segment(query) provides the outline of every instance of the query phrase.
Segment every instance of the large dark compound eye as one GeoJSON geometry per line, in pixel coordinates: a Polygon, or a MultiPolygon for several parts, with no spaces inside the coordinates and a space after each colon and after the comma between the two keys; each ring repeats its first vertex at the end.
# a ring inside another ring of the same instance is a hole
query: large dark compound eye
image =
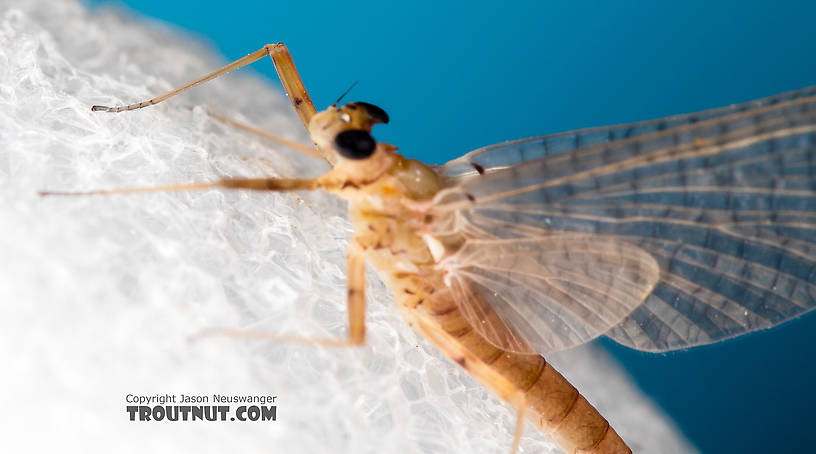
{"type": "Polygon", "coordinates": [[[352,103],[349,103],[365,109],[369,116],[373,119],[375,123],[383,123],[387,124],[389,121],[389,117],[387,113],[381,108],[372,104],[364,102],[356,102],[352,103]]]}
{"type": "Polygon", "coordinates": [[[368,158],[376,150],[376,141],[367,131],[358,129],[351,129],[339,133],[335,138],[335,145],[340,155],[346,158],[358,160],[368,158]]]}

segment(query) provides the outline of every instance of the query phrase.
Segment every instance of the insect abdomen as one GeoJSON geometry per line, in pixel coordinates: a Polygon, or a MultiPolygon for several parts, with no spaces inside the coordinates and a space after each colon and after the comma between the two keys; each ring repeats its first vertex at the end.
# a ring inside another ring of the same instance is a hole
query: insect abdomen
{"type": "Polygon", "coordinates": [[[537,413],[539,428],[550,435],[566,452],[607,454],[631,453],[630,449],[598,411],[557,371],[542,357],[539,357],[544,364],[541,375],[525,394],[529,406],[537,413]]]}
{"type": "Polygon", "coordinates": [[[630,449],[598,411],[557,371],[540,355],[519,354],[503,351],[493,346],[474,330],[464,318],[447,290],[443,289],[413,308],[419,313],[418,328],[448,356],[471,374],[480,382],[512,405],[522,395],[529,420],[546,433],[567,453],[619,454],[631,453],[630,449]]]}

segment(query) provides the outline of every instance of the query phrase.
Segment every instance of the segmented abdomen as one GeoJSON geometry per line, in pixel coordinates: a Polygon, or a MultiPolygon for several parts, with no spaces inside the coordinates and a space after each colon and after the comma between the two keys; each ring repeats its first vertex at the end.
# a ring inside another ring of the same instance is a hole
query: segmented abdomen
{"type": "Polygon", "coordinates": [[[542,431],[547,434],[567,453],[591,453],[604,454],[632,452],[610,425],[586,399],[557,371],[540,355],[515,354],[500,350],[490,344],[474,330],[461,314],[448,290],[440,280],[426,278],[422,280],[425,288],[415,288],[403,281],[391,287],[402,307],[408,310],[405,315],[414,326],[455,362],[464,368],[480,382],[512,405],[518,405],[521,396],[527,409],[527,418],[542,431]],[[434,290],[428,291],[429,282],[434,290]]]}

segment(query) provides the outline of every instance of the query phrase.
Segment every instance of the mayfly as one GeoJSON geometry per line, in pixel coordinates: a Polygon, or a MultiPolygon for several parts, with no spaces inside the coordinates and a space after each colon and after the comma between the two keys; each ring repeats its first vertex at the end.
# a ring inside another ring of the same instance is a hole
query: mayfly
{"type": "MultiPolygon", "coordinates": [[[[237,330],[212,330],[206,334],[248,336],[340,346],[361,345],[365,340],[364,263],[372,264],[389,287],[407,322],[462,368],[512,406],[518,415],[512,451],[516,450],[526,418],[569,453],[621,453],[632,452],[606,420],[542,355],[572,347],[603,335],[634,349],[661,352],[707,344],[783,323],[816,307],[816,86],[725,108],[643,122],[529,138],[478,149],[437,168],[401,156],[393,145],[374,141],[372,126],[390,121],[384,110],[366,102],[335,103],[322,112],[316,110],[283,43],[270,45],[181,87],[144,102],[120,107],[93,106],[94,111],[120,112],[155,105],[190,88],[268,56],[272,58],[288,97],[315,145],[284,144],[327,161],[332,169],[318,178],[228,178],[214,182],[83,192],[46,192],[42,194],[104,194],[220,188],[274,191],[327,190],[348,201],[354,232],[348,251],[348,336],[344,339],[304,339],[237,330]]],[[[261,135],[270,135],[220,116],[220,120],[261,135]]]]}

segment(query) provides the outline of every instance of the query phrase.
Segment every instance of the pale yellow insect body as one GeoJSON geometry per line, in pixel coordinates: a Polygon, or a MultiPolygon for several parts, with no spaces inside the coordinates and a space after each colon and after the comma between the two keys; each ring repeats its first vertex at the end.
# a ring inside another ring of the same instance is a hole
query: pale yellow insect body
{"type": "MultiPolygon", "coordinates": [[[[463,235],[434,236],[433,223],[439,223],[420,202],[429,200],[445,187],[438,173],[419,161],[406,159],[393,151],[394,147],[380,142],[375,153],[365,160],[350,160],[335,156],[337,163],[325,180],[345,181],[343,184],[326,185],[327,189],[349,202],[349,214],[354,226],[353,246],[365,252],[366,261],[372,264],[394,295],[396,303],[409,324],[483,384],[516,408],[520,416],[526,413],[532,423],[550,435],[568,452],[606,453],[631,452],[603,417],[555,370],[539,354],[518,354],[496,348],[480,335],[461,314],[446,282],[446,270],[441,264],[467,242],[463,235]]],[[[315,115],[310,122],[310,132],[316,144],[325,146],[342,130],[372,126],[363,119],[350,120],[346,108],[331,108],[315,115]]]]}
{"type": "Polygon", "coordinates": [[[94,106],[92,110],[118,112],[151,106],[196,85],[270,55],[292,103],[317,149],[298,145],[214,114],[214,118],[326,160],[333,168],[318,178],[230,178],[215,182],[88,192],[98,194],[218,188],[281,191],[325,189],[348,201],[354,232],[348,251],[348,335],[346,339],[308,339],[230,329],[208,330],[212,334],[345,346],[365,343],[365,263],[370,262],[391,290],[406,322],[518,412],[513,450],[517,448],[525,417],[568,453],[627,453],[632,451],[590,403],[540,356],[590,341],[603,334],[621,344],[644,351],[661,352],[707,344],[781,323],[816,308],[816,86],[726,108],[643,122],[536,137],[482,148],[438,168],[402,157],[393,145],[377,143],[370,134],[373,125],[389,121],[385,111],[368,103],[351,103],[317,112],[301,82],[286,47],[281,43],[267,46],[216,71],[151,100],[120,107],[94,106]]]}

